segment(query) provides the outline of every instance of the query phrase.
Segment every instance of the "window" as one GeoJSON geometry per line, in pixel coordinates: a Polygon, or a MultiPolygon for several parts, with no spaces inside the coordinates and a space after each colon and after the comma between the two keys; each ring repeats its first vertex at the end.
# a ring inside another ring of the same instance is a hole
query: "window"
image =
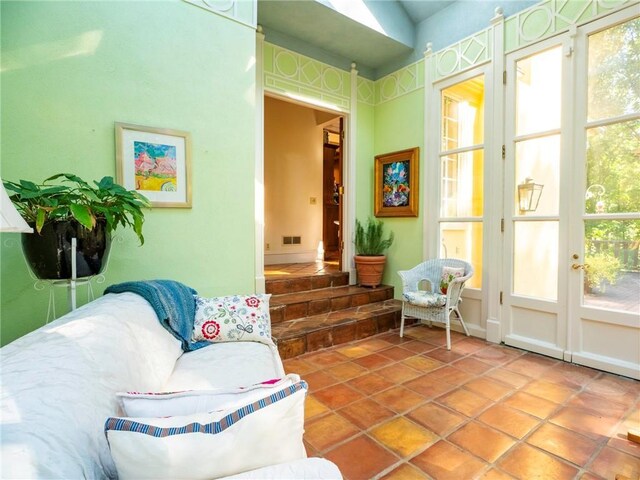
{"type": "Polygon", "coordinates": [[[473,264],[476,273],[468,286],[480,289],[482,282],[482,261],[484,182],[484,77],[482,75],[442,90],[441,134],[440,155],[440,202],[439,225],[441,247],[440,252],[441,257],[464,259],[473,264]]]}

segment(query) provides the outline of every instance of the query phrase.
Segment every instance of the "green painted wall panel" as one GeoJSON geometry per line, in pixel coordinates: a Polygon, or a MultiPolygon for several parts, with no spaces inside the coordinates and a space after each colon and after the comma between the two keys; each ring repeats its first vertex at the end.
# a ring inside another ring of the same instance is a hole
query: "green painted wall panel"
{"type": "MultiPolygon", "coordinates": [[[[383,154],[415,147],[420,147],[420,184],[419,217],[390,217],[382,218],[385,225],[385,231],[393,230],[396,240],[387,253],[388,257],[384,275],[383,283],[395,286],[395,298],[402,298],[402,285],[397,271],[413,267],[422,260],[423,242],[423,220],[425,212],[423,211],[425,158],[423,135],[424,127],[424,89],[419,89],[379,105],[375,107],[374,123],[374,155],[383,154]]],[[[371,181],[373,185],[373,159],[371,159],[371,181]]],[[[369,212],[373,216],[373,197],[369,212]]]]}
{"type": "Polygon", "coordinates": [[[374,152],[374,107],[366,103],[358,102],[357,107],[357,142],[356,149],[357,153],[356,164],[356,217],[362,221],[373,211],[373,174],[374,152]]]}
{"type": "MultiPolygon", "coordinates": [[[[1,174],[3,178],[41,180],[57,172],[73,172],[89,180],[115,174],[114,121],[190,131],[192,135],[193,209],[154,209],[147,213],[144,231],[146,242],[141,248],[131,231],[120,231],[121,242],[115,241],[105,283],[94,287],[98,296],[107,284],[138,279],[169,278],[183,281],[205,295],[251,292],[254,285],[254,180],[255,136],[255,33],[252,29],[178,0],[149,2],[105,2],[2,2],[1,174]]],[[[36,291],[27,272],[17,234],[1,234],[1,343],[6,343],[45,323],[49,290],[36,291]]],[[[58,316],[66,311],[64,288],[56,288],[58,316]]],[[[79,300],[83,303],[86,289],[79,287],[79,300]]]]}

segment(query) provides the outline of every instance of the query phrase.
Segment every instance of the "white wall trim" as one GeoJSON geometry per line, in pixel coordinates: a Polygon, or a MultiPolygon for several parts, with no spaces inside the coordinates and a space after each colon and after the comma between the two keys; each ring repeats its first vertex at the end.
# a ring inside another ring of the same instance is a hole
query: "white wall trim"
{"type": "Polygon", "coordinates": [[[484,287],[485,292],[487,340],[499,344],[502,340],[500,292],[504,289],[502,276],[503,262],[503,247],[504,237],[500,227],[504,207],[503,186],[503,171],[504,163],[502,159],[501,152],[504,141],[504,90],[503,80],[504,62],[504,17],[502,8],[498,7],[495,11],[495,16],[491,19],[493,40],[493,49],[491,53],[492,62],[491,67],[492,76],[491,83],[487,82],[489,88],[492,92],[492,104],[485,103],[485,108],[492,108],[492,114],[484,117],[490,119],[485,128],[485,144],[490,154],[485,156],[485,172],[493,172],[485,181],[485,190],[486,194],[485,205],[485,217],[486,225],[484,230],[483,253],[483,260],[485,265],[490,265],[483,272],[485,276],[484,287]]]}
{"type": "Polygon", "coordinates": [[[358,77],[355,63],[353,63],[350,78],[351,96],[348,110],[331,105],[312,97],[308,97],[292,92],[264,87],[264,34],[260,25],[257,32],[256,55],[256,124],[255,199],[255,286],[257,294],[265,291],[264,265],[282,263],[306,263],[316,261],[317,251],[313,251],[310,257],[301,252],[290,254],[268,254],[269,258],[265,259],[264,230],[264,95],[309,108],[330,112],[339,112],[344,118],[346,145],[343,166],[345,177],[345,188],[343,218],[345,224],[342,231],[344,239],[343,260],[343,271],[350,272],[350,282],[355,283],[356,276],[353,262],[354,248],[352,240],[355,217],[356,179],[356,119],[358,95],[357,84],[358,77]]]}
{"type": "Polygon", "coordinates": [[[617,359],[584,352],[579,353],[573,352],[572,357],[573,362],[590,367],[640,380],[640,371],[638,368],[638,364],[617,359]]]}
{"type": "Polygon", "coordinates": [[[356,63],[352,63],[350,74],[351,85],[350,113],[346,118],[345,124],[346,128],[345,137],[347,140],[346,150],[347,154],[343,159],[343,173],[345,176],[345,193],[343,196],[343,210],[342,241],[344,245],[342,260],[342,269],[349,272],[349,284],[356,284],[356,272],[353,258],[355,251],[355,247],[353,241],[355,220],[356,188],[357,124],[358,82],[358,72],[356,68],[356,63]]]}
{"type": "Polygon", "coordinates": [[[495,318],[486,318],[486,340],[493,343],[501,343],[501,325],[499,320],[495,318]]]}
{"type": "Polygon", "coordinates": [[[429,194],[423,194],[423,203],[422,207],[423,217],[423,250],[422,255],[423,261],[430,258],[433,249],[431,244],[434,240],[429,240],[430,226],[432,224],[433,212],[429,210],[430,204],[433,204],[434,196],[429,184],[433,168],[430,168],[430,163],[428,160],[431,156],[433,150],[431,146],[432,142],[437,143],[438,139],[432,139],[428,132],[431,131],[431,120],[430,107],[432,100],[433,92],[431,74],[432,64],[432,43],[428,42],[424,54],[424,98],[423,111],[424,115],[423,148],[422,168],[423,174],[423,192],[426,190],[429,194]]]}
{"type": "Polygon", "coordinates": [[[255,248],[254,272],[255,277],[254,286],[256,293],[264,293],[266,290],[264,270],[264,87],[263,78],[264,40],[265,36],[260,25],[258,26],[256,36],[256,95],[255,99],[256,113],[254,183],[254,212],[255,224],[254,228],[255,248]]]}
{"type": "Polygon", "coordinates": [[[564,359],[564,350],[550,343],[514,334],[505,335],[505,341],[508,345],[549,356],[555,358],[560,359],[564,359]]]}

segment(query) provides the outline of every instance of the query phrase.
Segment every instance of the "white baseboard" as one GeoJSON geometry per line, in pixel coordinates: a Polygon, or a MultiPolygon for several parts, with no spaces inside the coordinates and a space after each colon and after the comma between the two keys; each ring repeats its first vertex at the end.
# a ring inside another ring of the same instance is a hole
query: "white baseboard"
{"type": "Polygon", "coordinates": [[[486,340],[490,342],[499,344],[502,341],[501,336],[501,327],[500,322],[496,319],[488,318],[486,322],[487,327],[486,330],[486,340]]]}
{"type": "MultiPolygon", "coordinates": [[[[486,339],[486,335],[487,333],[485,329],[478,325],[465,322],[468,330],[471,336],[483,339],[486,339]]],[[[451,330],[464,334],[464,330],[459,322],[455,320],[451,320],[451,330]]],[[[438,326],[440,325],[436,322],[433,324],[438,326]]]]}
{"type": "Polygon", "coordinates": [[[538,353],[551,357],[559,359],[564,359],[564,351],[555,345],[545,342],[513,334],[511,335],[506,335],[505,342],[507,345],[514,346],[518,348],[538,353]]]}
{"type": "Polygon", "coordinates": [[[265,265],[269,265],[289,263],[311,263],[316,261],[317,252],[314,250],[309,251],[290,253],[265,253],[264,260],[265,265]]]}
{"type": "Polygon", "coordinates": [[[266,277],[262,274],[258,274],[255,278],[255,293],[265,293],[266,291],[266,277]]]}
{"type": "Polygon", "coordinates": [[[581,352],[579,353],[573,352],[572,357],[573,363],[579,364],[609,372],[640,380],[640,366],[639,364],[585,352],[581,352]]]}

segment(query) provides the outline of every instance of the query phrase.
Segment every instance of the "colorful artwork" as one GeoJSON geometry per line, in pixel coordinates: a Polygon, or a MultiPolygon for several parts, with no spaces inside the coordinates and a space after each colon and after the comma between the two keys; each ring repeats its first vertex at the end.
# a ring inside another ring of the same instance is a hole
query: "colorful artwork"
{"type": "Polygon", "coordinates": [[[383,179],[383,206],[388,207],[397,207],[409,205],[410,185],[409,161],[401,161],[399,162],[393,162],[383,166],[384,170],[383,179]]]}
{"type": "Polygon", "coordinates": [[[134,141],[135,171],[135,178],[136,190],[153,191],[175,191],[177,186],[176,159],[176,146],[150,143],[139,141],[134,141]]]}
{"type": "Polygon", "coordinates": [[[152,207],[171,208],[191,208],[191,135],[185,131],[121,123],[115,123],[117,176],[118,182],[126,188],[142,192],[150,200],[152,207]]]}
{"type": "Polygon", "coordinates": [[[419,184],[419,147],[375,156],[375,163],[374,214],[378,217],[397,217],[418,216],[419,184]]]}

